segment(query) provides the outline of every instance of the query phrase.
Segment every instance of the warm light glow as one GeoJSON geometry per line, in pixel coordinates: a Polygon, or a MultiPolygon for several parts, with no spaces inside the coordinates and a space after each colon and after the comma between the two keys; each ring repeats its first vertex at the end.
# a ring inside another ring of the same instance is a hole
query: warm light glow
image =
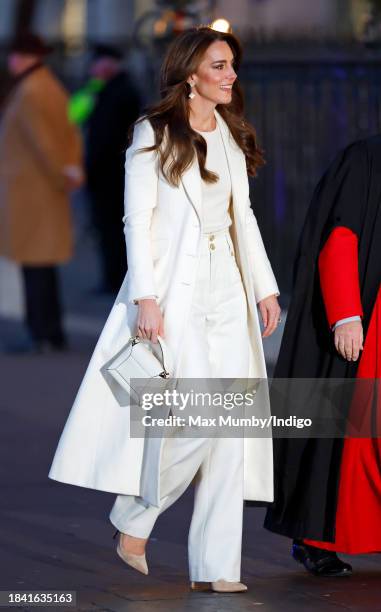
{"type": "Polygon", "coordinates": [[[166,21],[163,19],[158,19],[154,24],[153,28],[154,30],[154,34],[157,36],[162,36],[166,33],[168,25],[166,21]]]}
{"type": "Polygon", "coordinates": [[[72,47],[81,46],[84,42],[86,34],[87,4],[87,0],[65,0],[65,4],[62,19],[62,29],[63,37],[68,48],[72,47]]]}
{"type": "Polygon", "coordinates": [[[211,28],[217,31],[222,32],[231,32],[232,30],[231,26],[229,21],[223,18],[219,18],[219,19],[214,20],[211,25],[211,28]]]}

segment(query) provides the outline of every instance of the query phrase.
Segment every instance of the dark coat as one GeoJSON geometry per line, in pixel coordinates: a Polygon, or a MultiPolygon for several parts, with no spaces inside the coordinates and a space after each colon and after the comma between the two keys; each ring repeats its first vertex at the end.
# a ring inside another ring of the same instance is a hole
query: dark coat
{"type": "Polygon", "coordinates": [[[87,126],[86,151],[86,169],[88,184],[91,190],[104,187],[106,193],[123,191],[124,183],[124,168],[125,154],[128,144],[128,132],[131,125],[139,116],[139,99],[136,90],[125,72],[121,72],[109,81],[99,94],[95,107],[87,126]]]}
{"type": "MultiPolygon", "coordinates": [[[[350,145],[338,155],[317,186],[307,215],[300,242],[294,270],[294,288],[275,374],[276,378],[355,378],[358,362],[348,362],[339,356],[334,347],[321,293],[317,263],[319,254],[332,230],[339,226],[347,227],[357,234],[359,241],[359,273],[362,303],[364,312],[363,326],[366,334],[381,278],[381,137],[377,136],[350,145]]],[[[274,440],[275,502],[268,510],[264,525],[269,530],[291,537],[302,537],[333,542],[343,439],[290,438],[274,440]]],[[[342,409],[348,413],[350,401],[342,409]]]]}
{"type": "Polygon", "coordinates": [[[98,234],[103,270],[103,283],[109,290],[118,291],[126,273],[126,251],[122,220],[124,213],[124,175],[125,153],[127,148],[129,127],[139,116],[139,100],[136,92],[125,72],[120,72],[106,84],[99,94],[95,107],[87,126],[87,150],[86,159],[87,183],[91,206],[92,220],[98,234]]]}

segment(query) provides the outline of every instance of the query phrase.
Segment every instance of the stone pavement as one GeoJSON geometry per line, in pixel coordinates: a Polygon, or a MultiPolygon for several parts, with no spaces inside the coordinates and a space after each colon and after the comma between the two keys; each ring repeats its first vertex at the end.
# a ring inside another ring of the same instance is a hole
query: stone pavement
{"type": "MultiPolygon", "coordinates": [[[[96,610],[119,612],[174,611],[221,612],[229,610],[249,611],[258,608],[265,612],[319,610],[366,612],[381,612],[381,558],[377,555],[353,558],[356,574],[350,579],[318,579],[310,576],[289,557],[289,541],[262,530],[264,508],[245,508],[243,556],[243,579],[251,590],[243,595],[191,593],[188,586],[186,540],[192,505],[192,490],[188,491],[178,502],[159,518],[148,547],[147,557],[151,573],[146,577],[128,568],[115,554],[112,527],[107,518],[115,496],[49,481],[47,475],[57,442],[99,331],[107,315],[112,299],[93,295],[88,291],[96,282],[93,242],[85,231],[79,238],[76,259],[62,271],[71,348],[67,354],[36,357],[18,357],[0,356],[0,477],[1,489],[0,520],[0,590],[76,590],[78,599],[76,611],[96,610]]],[[[23,335],[18,318],[0,320],[0,337],[4,340],[23,335]]],[[[272,358],[277,346],[271,344],[267,354],[272,358]]]]}
{"type": "Polygon", "coordinates": [[[243,579],[251,589],[244,595],[221,595],[209,593],[191,593],[188,588],[186,539],[192,504],[192,490],[188,491],[178,502],[159,518],[149,545],[147,555],[151,574],[146,577],[126,567],[114,552],[113,529],[107,518],[115,496],[108,494],[69,486],[48,480],[47,475],[54,450],[74,394],[87,363],[88,353],[78,350],[65,355],[32,359],[3,357],[0,362],[1,376],[0,416],[2,426],[0,432],[0,479],[2,490],[0,513],[0,590],[20,589],[25,590],[76,590],[78,595],[77,610],[127,611],[131,612],[196,610],[201,611],[250,610],[259,605],[264,611],[345,610],[360,612],[381,610],[381,563],[378,555],[354,558],[356,574],[350,579],[318,579],[310,576],[290,558],[288,541],[261,529],[264,508],[245,508],[243,559],[243,579]]]}

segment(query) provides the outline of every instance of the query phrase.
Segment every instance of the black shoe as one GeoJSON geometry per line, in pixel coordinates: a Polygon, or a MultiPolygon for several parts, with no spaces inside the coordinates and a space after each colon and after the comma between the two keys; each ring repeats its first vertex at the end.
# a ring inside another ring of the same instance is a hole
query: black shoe
{"type": "Polygon", "coordinates": [[[335,552],[322,549],[305,544],[300,540],[294,540],[292,548],[292,555],[295,560],[303,564],[307,571],[317,576],[332,577],[342,577],[352,575],[352,569],[351,565],[340,560],[335,552]]]}

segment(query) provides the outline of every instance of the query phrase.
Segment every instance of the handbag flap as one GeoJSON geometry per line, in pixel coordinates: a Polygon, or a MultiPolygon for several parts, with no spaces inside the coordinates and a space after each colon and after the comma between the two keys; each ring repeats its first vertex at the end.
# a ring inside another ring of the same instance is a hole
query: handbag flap
{"type": "Polygon", "coordinates": [[[154,354],[145,346],[139,343],[132,348],[128,346],[125,353],[120,355],[117,360],[108,367],[109,371],[117,369],[124,379],[154,377],[159,376],[163,371],[163,366],[154,354]]]}

